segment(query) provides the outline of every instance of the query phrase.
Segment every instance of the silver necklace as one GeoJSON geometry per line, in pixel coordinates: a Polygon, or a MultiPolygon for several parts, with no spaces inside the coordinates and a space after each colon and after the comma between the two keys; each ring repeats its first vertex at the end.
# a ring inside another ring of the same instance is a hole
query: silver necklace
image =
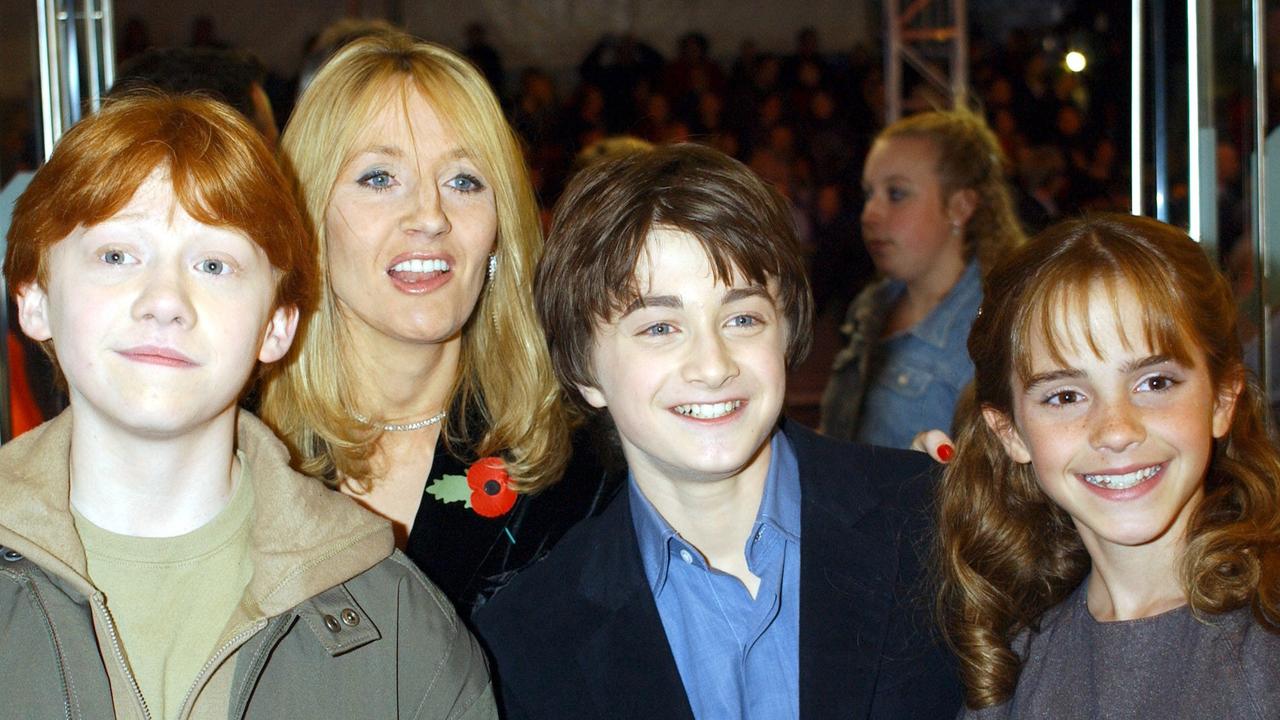
{"type": "Polygon", "coordinates": [[[396,423],[378,424],[372,423],[370,419],[358,413],[353,413],[352,417],[359,422],[367,424],[374,424],[384,431],[391,432],[404,432],[417,430],[438,423],[447,416],[447,411],[442,410],[438,413],[430,417],[420,420],[407,423],[396,423]]]}

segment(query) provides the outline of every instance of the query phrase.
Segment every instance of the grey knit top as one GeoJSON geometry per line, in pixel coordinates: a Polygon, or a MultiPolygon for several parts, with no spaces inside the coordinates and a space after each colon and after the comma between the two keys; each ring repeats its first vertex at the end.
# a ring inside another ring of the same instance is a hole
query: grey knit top
{"type": "Polygon", "coordinates": [[[1013,698],[1004,704],[978,711],[962,710],[959,717],[967,720],[1024,719],[1085,720],[1193,719],[1276,720],[1280,717],[1280,636],[1263,629],[1246,608],[1219,615],[1195,616],[1186,605],[1151,617],[1128,621],[1097,622],[1086,609],[1086,581],[1065,601],[1044,614],[1037,632],[1024,631],[1014,640],[1013,649],[1025,660],[1013,698]]]}

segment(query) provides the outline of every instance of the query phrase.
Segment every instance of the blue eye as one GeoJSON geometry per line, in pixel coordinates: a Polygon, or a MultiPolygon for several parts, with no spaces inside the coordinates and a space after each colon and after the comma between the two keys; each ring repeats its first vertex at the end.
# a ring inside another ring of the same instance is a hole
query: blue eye
{"type": "Polygon", "coordinates": [[[645,328],[642,333],[651,337],[666,337],[674,332],[673,326],[668,323],[656,323],[645,328]]]}
{"type": "Polygon", "coordinates": [[[456,190],[466,193],[478,192],[482,190],[486,187],[478,178],[473,175],[462,173],[449,180],[446,185],[456,190]]]}
{"type": "Polygon", "coordinates": [[[131,255],[123,250],[115,249],[108,249],[100,252],[99,259],[103,262],[110,265],[124,265],[129,263],[134,259],[131,255]]]}
{"type": "Polygon", "coordinates": [[[760,324],[760,320],[754,316],[750,315],[737,315],[729,320],[730,325],[734,327],[745,328],[753,327],[760,324]]]}
{"type": "Polygon", "coordinates": [[[395,179],[390,173],[384,170],[374,170],[364,175],[357,181],[360,185],[374,189],[376,191],[386,190],[392,187],[395,179]]]}
{"type": "Polygon", "coordinates": [[[210,258],[202,260],[198,263],[197,268],[201,272],[213,275],[222,275],[230,272],[230,268],[224,261],[214,258],[210,258]]]}
{"type": "Polygon", "coordinates": [[[902,189],[894,187],[890,187],[887,192],[890,201],[897,202],[907,197],[908,193],[902,189]]]}

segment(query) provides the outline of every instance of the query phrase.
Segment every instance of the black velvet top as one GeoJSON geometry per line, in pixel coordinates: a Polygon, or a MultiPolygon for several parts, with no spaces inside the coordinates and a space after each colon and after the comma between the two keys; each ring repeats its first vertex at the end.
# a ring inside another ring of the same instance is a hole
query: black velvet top
{"type": "MultiPolygon", "coordinates": [[[[467,618],[523,567],[544,556],[572,525],[602,510],[623,483],[608,476],[585,431],[574,436],[573,454],[561,480],[533,495],[519,495],[512,509],[497,518],[485,518],[461,502],[443,502],[425,490],[405,547],[405,552],[453,603],[460,617],[467,618]]],[[[448,451],[442,439],[437,444],[426,487],[446,475],[464,475],[475,457],[460,459],[448,451]]]]}

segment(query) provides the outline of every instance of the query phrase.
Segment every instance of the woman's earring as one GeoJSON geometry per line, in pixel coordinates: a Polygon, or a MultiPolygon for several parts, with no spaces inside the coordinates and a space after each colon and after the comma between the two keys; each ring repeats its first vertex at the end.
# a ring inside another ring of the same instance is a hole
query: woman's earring
{"type": "MultiPolygon", "coordinates": [[[[492,294],[492,287],[496,273],[497,265],[496,253],[491,253],[488,260],[487,279],[486,285],[490,288],[488,294],[492,294]]],[[[491,319],[496,331],[499,327],[496,305],[491,302],[491,319]]]]}
{"type": "Polygon", "coordinates": [[[960,236],[962,233],[961,223],[954,221],[951,224],[951,234],[954,236],[960,236]]]}

